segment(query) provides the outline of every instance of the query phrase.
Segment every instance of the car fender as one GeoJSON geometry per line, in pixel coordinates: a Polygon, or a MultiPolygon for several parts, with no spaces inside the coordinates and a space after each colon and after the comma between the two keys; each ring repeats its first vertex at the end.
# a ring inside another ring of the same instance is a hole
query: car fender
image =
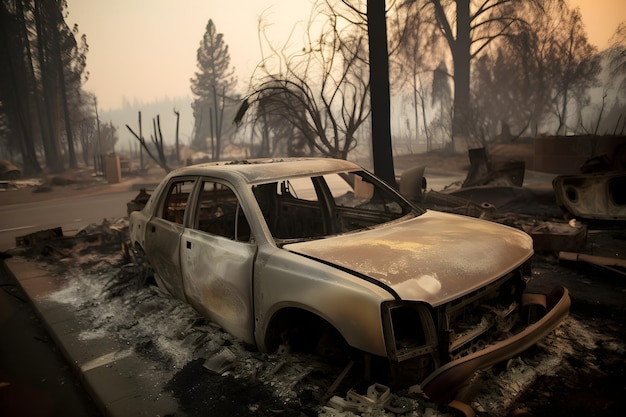
{"type": "Polygon", "coordinates": [[[331,324],[343,337],[351,347],[377,355],[386,356],[386,349],[382,329],[381,302],[394,299],[392,294],[381,287],[361,279],[348,272],[297,254],[276,248],[271,254],[260,252],[257,259],[254,282],[255,316],[256,320],[255,339],[260,350],[267,352],[268,348],[265,337],[273,318],[285,308],[298,308],[314,314],[331,324]]]}

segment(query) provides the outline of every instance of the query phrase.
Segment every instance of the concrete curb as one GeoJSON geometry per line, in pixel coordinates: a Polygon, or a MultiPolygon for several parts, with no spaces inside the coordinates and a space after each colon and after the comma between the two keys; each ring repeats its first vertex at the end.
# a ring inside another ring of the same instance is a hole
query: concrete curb
{"type": "Polygon", "coordinates": [[[29,299],[40,320],[66,359],[72,366],[103,415],[111,417],[181,415],[177,401],[162,389],[167,381],[157,380],[150,373],[151,363],[137,355],[127,346],[123,346],[118,341],[104,338],[86,340],[80,336],[83,329],[75,311],[68,305],[57,303],[46,298],[51,294],[61,289],[71,279],[54,276],[40,266],[22,258],[11,258],[3,261],[29,299]]]}

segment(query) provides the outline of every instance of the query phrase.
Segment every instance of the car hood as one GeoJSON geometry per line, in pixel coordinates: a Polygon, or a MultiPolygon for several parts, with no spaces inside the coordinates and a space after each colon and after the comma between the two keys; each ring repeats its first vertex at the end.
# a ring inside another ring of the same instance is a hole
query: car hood
{"type": "Polygon", "coordinates": [[[496,223],[434,211],[427,212],[410,220],[395,222],[374,229],[317,240],[284,245],[285,249],[349,269],[379,281],[390,287],[403,299],[425,301],[434,306],[439,305],[484,286],[504,275],[531,257],[533,253],[532,239],[524,232],[496,223]]]}

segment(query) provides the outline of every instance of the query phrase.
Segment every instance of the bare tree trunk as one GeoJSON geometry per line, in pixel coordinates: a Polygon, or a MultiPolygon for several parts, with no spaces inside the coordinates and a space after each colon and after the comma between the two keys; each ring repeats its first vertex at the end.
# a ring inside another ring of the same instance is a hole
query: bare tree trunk
{"type": "Polygon", "coordinates": [[[41,96],[39,102],[39,110],[41,119],[42,131],[42,137],[47,167],[53,172],[57,173],[63,171],[63,164],[60,153],[56,126],[57,90],[57,79],[55,76],[55,66],[50,62],[51,58],[46,40],[50,37],[47,16],[51,6],[57,6],[49,1],[41,2],[37,1],[35,3],[35,18],[37,30],[37,37],[39,57],[39,65],[41,81],[41,96]]]}
{"type": "Polygon", "coordinates": [[[452,50],[454,65],[454,110],[452,136],[453,142],[458,135],[466,139],[469,131],[470,111],[470,15],[470,0],[456,0],[456,6],[457,28],[457,37],[456,41],[452,46],[452,50]]]}
{"type": "Polygon", "coordinates": [[[219,160],[221,156],[221,139],[222,123],[224,107],[224,99],[222,99],[222,103],[220,105],[215,85],[213,85],[212,89],[214,105],[214,123],[215,141],[215,145],[214,160],[219,160]]]}
{"type": "Polygon", "coordinates": [[[213,108],[209,108],[209,135],[211,143],[211,157],[212,161],[216,161],[216,144],[214,126],[214,112],[213,108]]]}
{"type": "Polygon", "coordinates": [[[182,164],[181,163],[180,151],[179,144],[179,125],[180,113],[174,109],[174,113],[176,116],[176,123],[175,138],[176,156],[178,165],[182,164]]]}
{"type": "Polygon", "coordinates": [[[259,150],[259,156],[264,157],[270,156],[270,148],[269,144],[270,142],[269,138],[270,136],[268,118],[266,113],[263,113],[263,118],[262,131],[261,136],[262,136],[260,149],[259,150]]]}
{"type": "MultiPolygon", "coordinates": [[[[144,172],[145,168],[144,161],[144,157],[143,153],[144,147],[140,145],[140,168],[141,172],[144,172]]],[[[141,112],[138,112],[139,133],[139,137],[143,138],[141,112]]]]}
{"type": "Polygon", "coordinates": [[[32,110],[28,99],[30,87],[28,75],[28,64],[30,57],[30,50],[27,46],[26,23],[24,18],[22,0],[17,0],[16,5],[16,20],[12,19],[4,2],[0,6],[0,49],[3,57],[7,57],[1,74],[7,77],[6,81],[13,86],[10,90],[11,95],[7,98],[6,111],[10,119],[13,119],[12,130],[16,136],[16,141],[23,159],[23,169],[25,174],[37,174],[41,172],[41,168],[37,160],[35,151],[32,118],[32,110]],[[26,58],[21,55],[24,50],[29,51],[26,58]]]}
{"type": "Polygon", "coordinates": [[[427,152],[433,151],[432,150],[432,137],[429,131],[428,122],[426,112],[426,107],[424,97],[425,95],[423,90],[421,87],[420,98],[422,113],[422,117],[426,138],[427,148],[427,152]]]}
{"type": "Polygon", "coordinates": [[[559,118],[559,126],[557,130],[557,134],[562,135],[567,135],[567,112],[568,90],[568,84],[566,83],[563,94],[562,109],[562,113],[559,118]]]}
{"type": "MultiPolygon", "coordinates": [[[[58,78],[60,89],[62,105],[68,150],[69,162],[69,167],[75,169],[78,167],[75,153],[70,114],[67,96],[67,90],[64,73],[64,67],[62,57],[59,32],[56,29],[53,33],[53,47],[56,55],[58,78]]],[[[56,10],[55,13],[57,27],[60,25],[59,18],[63,19],[60,15],[60,10],[56,10]]]]}
{"type": "Polygon", "coordinates": [[[372,150],[374,166],[374,173],[392,186],[396,188],[393,157],[391,143],[389,70],[385,6],[385,0],[367,0],[367,8],[370,66],[370,94],[372,118],[372,150]]]}
{"type": "MultiPolygon", "coordinates": [[[[419,115],[418,104],[417,81],[417,77],[415,73],[415,68],[413,74],[413,95],[414,115],[415,125],[415,138],[417,143],[417,139],[419,127],[419,115]]],[[[409,142],[409,148],[410,151],[412,154],[413,150],[409,142]]],[[[409,137],[409,141],[412,140],[409,137]]]]}
{"type": "Polygon", "coordinates": [[[154,136],[150,137],[157,150],[157,157],[150,150],[144,138],[141,133],[141,112],[139,112],[139,129],[140,133],[138,134],[128,125],[126,125],[127,128],[139,142],[150,158],[154,161],[163,169],[164,169],[168,174],[171,170],[167,163],[160,123],[160,117],[153,118],[153,124],[154,136]]]}

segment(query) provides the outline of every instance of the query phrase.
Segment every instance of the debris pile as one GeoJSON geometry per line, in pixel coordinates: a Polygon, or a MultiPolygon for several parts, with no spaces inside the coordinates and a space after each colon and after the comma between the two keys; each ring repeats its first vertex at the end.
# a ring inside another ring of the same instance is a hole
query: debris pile
{"type": "MultiPolygon", "coordinates": [[[[450,416],[463,411],[451,406],[437,406],[418,392],[390,388],[372,381],[363,381],[350,374],[350,366],[343,370],[314,356],[281,350],[271,355],[261,354],[201,317],[188,305],[171,297],[155,286],[145,284],[150,281],[150,272],[143,264],[131,262],[124,245],[126,222],[121,220],[88,226],[72,237],[55,237],[47,241],[40,241],[27,248],[18,248],[17,252],[53,267],[64,283],[61,289],[48,297],[49,302],[71,305],[81,324],[80,337],[85,340],[110,339],[118,340],[129,349],[119,354],[136,354],[148,359],[154,364],[143,375],[152,379],[157,393],[166,390],[174,395],[188,415],[225,412],[265,416],[296,411],[302,415],[337,416],[450,416]]],[[[523,406],[522,399],[543,379],[542,387],[549,390],[548,399],[561,394],[550,390],[550,378],[557,378],[563,371],[598,375],[603,356],[624,357],[624,342],[614,335],[602,333],[591,324],[570,316],[562,326],[540,343],[507,363],[495,366],[477,376],[479,393],[470,404],[478,416],[505,416],[512,410],[523,406]]]]}

